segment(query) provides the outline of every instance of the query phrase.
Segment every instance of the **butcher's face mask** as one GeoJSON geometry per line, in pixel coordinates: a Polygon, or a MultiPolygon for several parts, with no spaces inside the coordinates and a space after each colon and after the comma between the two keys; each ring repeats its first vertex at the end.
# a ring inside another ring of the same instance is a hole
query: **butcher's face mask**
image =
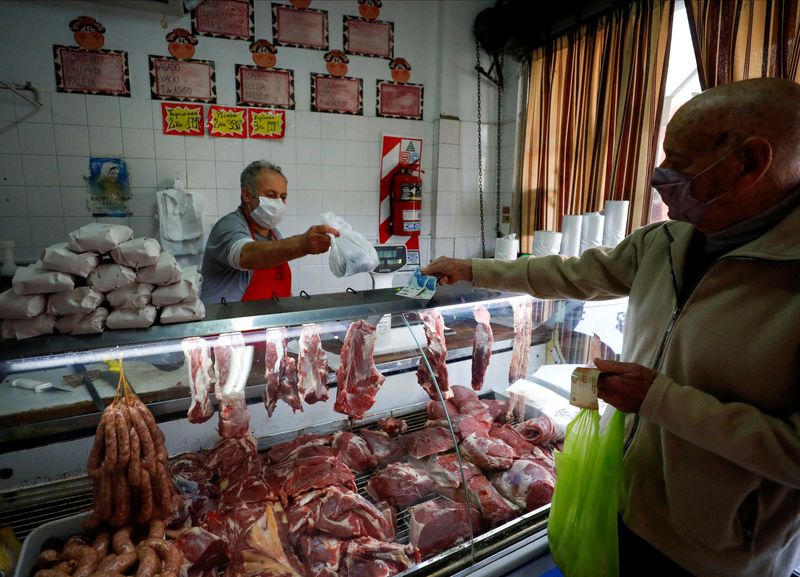
{"type": "Polygon", "coordinates": [[[725,192],[707,201],[699,200],[692,195],[692,182],[699,176],[709,171],[739,148],[737,146],[697,174],[692,175],[666,168],[656,167],[651,175],[651,184],[657,191],[668,208],[668,214],[671,219],[687,222],[696,225],[701,222],[711,205],[727,194],[725,192]]]}
{"type": "Polygon", "coordinates": [[[286,209],[285,203],[282,199],[278,198],[259,197],[259,204],[251,211],[250,215],[256,223],[265,228],[270,229],[276,228],[280,223],[285,213],[286,209]]]}

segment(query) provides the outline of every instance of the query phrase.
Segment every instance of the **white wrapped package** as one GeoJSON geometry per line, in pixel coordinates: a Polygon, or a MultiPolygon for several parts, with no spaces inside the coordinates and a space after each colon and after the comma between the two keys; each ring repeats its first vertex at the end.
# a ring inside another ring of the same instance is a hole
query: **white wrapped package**
{"type": "Polygon", "coordinates": [[[74,277],[68,273],[44,270],[41,260],[24,267],[17,268],[12,279],[12,286],[15,292],[20,295],[45,294],[68,291],[74,289],[74,277]]]}
{"type": "Polygon", "coordinates": [[[70,334],[75,325],[86,313],[74,313],[74,314],[57,317],[55,323],[55,330],[61,334],[70,334]]]}
{"type": "Polygon", "coordinates": [[[120,244],[119,246],[111,250],[110,254],[115,263],[136,269],[156,264],[161,252],[161,247],[158,241],[153,238],[136,238],[120,244]]]}
{"type": "Polygon", "coordinates": [[[43,295],[18,295],[13,289],[9,289],[0,294],[0,319],[30,319],[45,312],[47,297],[43,295]]]}
{"type": "Polygon", "coordinates": [[[199,299],[202,275],[197,270],[197,266],[193,266],[182,269],[182,280],[177,283],[156,288],[153,292],[151,302],[157,306],[166,306],[176,304],[183,302],[190,302],[199,299]]]}
{"type": "Polygon", "coordinates": [[[168,324],[201,320],[205,317],[206,312],[205,307],[200,299],[190,302],[181,303],[164,307],[161,312],[160,321],[161,324],[168,324]]]}
{"type": "Polygon", "coordinates": [[[134,309],[117,309],[112,311],[106,320],[106,324],[107,328],[112,329],[146,328],[151,326],[155,320],[157,313],[157,308],[151,305],[147,305],[140,308],[134,309]]]}
{"type": "Polygon", "coordinates": [[[90,274],[87,279],[88,284],[100,291],[104,293],[112,291],[116,289],[129,286],[136,282],[136,272],[132,269],[128,267],[111,263],[106,263],[98,265],[90,274]]]}
{"type": "Polygon", "coordinates": [[[174,284],[182,279],[181,269],[177,261],[173,255],[167,252],[162,252],[156,264],[146,267],[140,268],[136,275],[136,281],[160,286],[174,284]]]}
{"type": "Polygon", "coordinates": [[[77,313],[86,313],[90,312],[99,306],[104,301],[104,295],[99,291],[91,287],[79,287],[67,292],[51,294],[48,298],[47,305],[47,310],[48,314],[62,316],[77,313]]]}
{"type": "Polygon", "coordinates": [[[48,270],[69,273],[84,278],[99,264],[99,258],[97,254],[89,252],[77,253],[71,250],[66,243],[57,243],[44,249],[42,257],[44,268],[48,270]]]}
{"type": "Polygon", "coordinates": [[[109,312],[106,308],[100,307],[87,314],[81,313],[74,314],[75,321],[72,327],[71,334],[76,335],[91,334],[102,333],[105,327],[109,312]]]}
{"type": "Polygon", "coordinates": [[[68,247],[76,252],[84,252],[89,251],[104,254],[109,252],[121,244],[133,238],[133,231],[130,227],[123,225],[116,225],[97,223],[90,223],[70,233],[68,247]]]}
{"type": "Polygon", "coordinates": [[[125,287],[114,290],[105,295],[110,305],[116,309],[134,309],[149,305],[154,286],[150,284],[137,282],[125,287]]]}
{"type": "Polygon", "coordinates": [[[56,320],[55,316],[44,314],[38,316],[30,319],[4,320],[2,323],[2,329],[0,333],[4,339],[14,339],[21,340],[38,336],[52,333],[56,320]]]}

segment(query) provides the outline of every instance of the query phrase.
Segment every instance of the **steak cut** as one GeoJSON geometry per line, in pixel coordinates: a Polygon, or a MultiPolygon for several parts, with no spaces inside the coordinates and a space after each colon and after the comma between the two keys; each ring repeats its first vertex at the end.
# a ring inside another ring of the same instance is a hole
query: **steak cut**
{"type": "Polygon", "coordinates": [[[417,373],[417,379],[419,384],[428,394],[432,400],[440,400],[437,391],[437,383],[443,399],[447,399],[453,396],[449,383],[448,371],[446,363],[447,354],[446,341],[444,335],[444,322],[440,313],[436,311],[418,313],[423,322],[427,345],[423,352],[424,356],[420,361],[417,373]]]}
{"type": "Polygon", "coordinates": [[[307,403],[312,404],[328,400],[327,379],[328,367],[326,354],[322,347],[318,324],[304,324],[299,339],[299,346],[298,367],[299,371],[298,392],[301,398],[307,403]]]}
{"type": "Polygon", "coordinates": [[[279,387],[281,375],[281,366],[284,355],[284,341],[281,329],[266,330],[265,343],[265,388],[262,395],[268,415],[271,417],[280,397],[279,387]]]}
{"type": "Polygon", "coordinates": [[[182,339],[182,347],[184,352],[185,362],[189,375],[189,384],[192,400],[187,416],[190,423],[202,423],[208,420],[213,414],[213,407],[209,395],[214,380],[213,363],[211,359],[209,344],[202,338],[196,337],[182,339]]]}
{"type": "Polygon", "coordinates": [[[493,333],[490,322],[490,315],[487,309],[480,305],[475,308],[473,312],[476,323],[473,345],[472,365],[471,366],[472,374],[471,385],[473,390],[478,391],[482,389],[492,353],[492,348],[494,341],[493,333]]]}
{"type": "Polygon", "coordinates": [[[349,326],[340,354],[340,365],[337,371],[337,395],[334,407],[334,411],[348,415],[353,419],[361,419],[368,410],[374,405],[376,396],[385,379],[377,369],[374,363],[374,350],[377,337],[376,329],[364,320],[358,320],[349,326]]]}
{"type": "Polygon", "coordinates": [[[222,334],[217,337],[214,347],[214,361],[217,377],[215,392],[219,405],[219,423],[218,430],[221,437],[226,438],[237,438],[246,436],[249,431],[249,416],[245,396],[245,389],[246,381],[250,371],[253,355],[253,347],[246,347],[243,335],[239,332],[222,334]]]}

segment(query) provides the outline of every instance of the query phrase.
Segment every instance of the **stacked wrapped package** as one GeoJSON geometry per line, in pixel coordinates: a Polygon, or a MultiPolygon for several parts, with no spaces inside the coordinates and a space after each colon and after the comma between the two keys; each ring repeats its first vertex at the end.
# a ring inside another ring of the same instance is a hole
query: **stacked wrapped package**
{"type": "Polygon", "coordinates": [[[199,320],[205,317],[205,309],[199,298],[201,277],[195,266],[182,271],[173,255],[162,250],[158,241],[151,238],[134,238],[132,229],[123,225],[92,223],[70,233],[68,241],[45,248],[40,260],[28,266],[17,269],[12,281],[12,288],[0,294],[0,336],[4,339],[23,339],[55,332],[77,335],[99,333],[106,329],[146,328],[157,322],[164,324],[199,320]]]}

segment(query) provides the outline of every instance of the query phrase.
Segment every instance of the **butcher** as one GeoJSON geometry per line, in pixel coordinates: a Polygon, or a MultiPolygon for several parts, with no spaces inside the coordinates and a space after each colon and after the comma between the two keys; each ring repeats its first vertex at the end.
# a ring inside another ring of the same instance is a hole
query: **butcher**
{"type": "Polygon", "coordinates": [[[291,296],[291,272],[288,261],[309,255],[327,252],[331,245],[331,235],[340,236],[336,229],[326,225],[314,225],[302,234],[283,238],[278,229],[286,210],[288,182],[280,167],[265,160],[253,161],[244,169],[240,176],[241,204],[236,210],[222,217],[211,230],[205,249],[202,266],[203,281],[200,298],[207,304],[225,302],[248,301],[291,296]]]}

